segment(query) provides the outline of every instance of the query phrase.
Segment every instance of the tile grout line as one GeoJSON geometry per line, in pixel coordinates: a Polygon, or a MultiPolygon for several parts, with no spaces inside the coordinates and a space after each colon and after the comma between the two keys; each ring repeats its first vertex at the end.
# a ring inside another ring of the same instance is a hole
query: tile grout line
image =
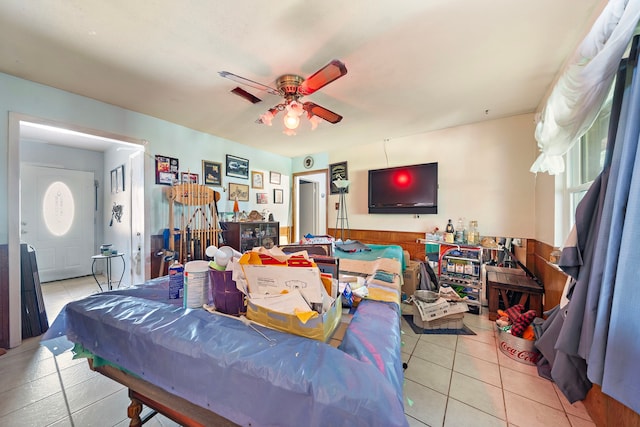
{"type": "Polygon", "coordinates": [[[54,355],[54,361],[56,368],[56,370],[60,384],[62,394],[65,404],[71,425],[71,427],[75,427],[74,421],[72,415],[65,388],[61,375],[60,369],[57,360],[57,359],[54,355]]]}

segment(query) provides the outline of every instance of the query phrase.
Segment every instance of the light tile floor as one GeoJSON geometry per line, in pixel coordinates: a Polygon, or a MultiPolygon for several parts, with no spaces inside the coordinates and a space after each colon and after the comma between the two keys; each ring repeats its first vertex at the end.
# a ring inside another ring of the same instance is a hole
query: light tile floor
{"type": "Polygon", "coordinates": [[[570,404],[553,383],[538,376],[536,367],[520,363],[507,357],[498,349],[494,323],[485,315],[465,314],[464,323],[477,335],[437,335],[415,334],[408,323],[403,319],[402,328],[402,351],[403,361],[409,363],[405,373],[404,397],[405,411],[410,426],[459,426],[564,427],[595,426],[582,403],[570,404]]]}
{"type": "MultiPolygon", "coordinates": [[[[409,363],[405,373],[404,397],[405,411],[410,426],[510,426],[517,427],[558,426],[586,427],[594,425],[581,402],[571,405],[553,383],[538,376],[535,368],[509,359],[498,350],[493,323],[484,315],[465,314],[465,324],[477,333],[473,336],[437,335],[415,334],[404,320],[402,325],[403,361],[409,363]]],[[[85,360],[73,360],[69,351],[57,357],[39,345],[39,336],[22,341],[22,345],[0,357],[0,426],[20,427],[63,426],[128,426],[126,410],[129,401],[126,388],[90,370],[85,360]]],[[[99,291],[94,279],[90,276],[66,281],[45,283],[42,287],[48,319],[51,323],[66,303],[99,291]]],[[[173,426],[178,424],[158,414],[145,425],[152,427],[173,426]]]]}

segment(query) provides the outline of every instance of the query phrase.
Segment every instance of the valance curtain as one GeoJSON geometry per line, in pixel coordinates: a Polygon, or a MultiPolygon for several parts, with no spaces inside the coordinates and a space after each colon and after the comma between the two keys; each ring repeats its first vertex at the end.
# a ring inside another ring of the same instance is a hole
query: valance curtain
{"type": "Polygon", "coordinates": [[[619,64],[633,34],[640,17],[640,0],[610,0],[586,37],[582,42],[548,98],[536,127],[535,136],[541,153],[529,170],[534,173],[545,172],[554,175],[564,172],[564,161],[562,157],[581,136],[587,131],[594,121],[607,95],[619,64]]]}

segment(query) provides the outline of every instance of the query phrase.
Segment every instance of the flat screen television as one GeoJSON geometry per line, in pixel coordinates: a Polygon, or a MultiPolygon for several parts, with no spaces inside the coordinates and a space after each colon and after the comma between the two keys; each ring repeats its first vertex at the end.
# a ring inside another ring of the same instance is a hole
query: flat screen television
{"type": "Polygon", "coordinates": [[[368,213],[399,214],[405,213],[416,214],[437,214],[438,190],[438,162],[414,165],[372,170],[368,170],[368,213]]]}

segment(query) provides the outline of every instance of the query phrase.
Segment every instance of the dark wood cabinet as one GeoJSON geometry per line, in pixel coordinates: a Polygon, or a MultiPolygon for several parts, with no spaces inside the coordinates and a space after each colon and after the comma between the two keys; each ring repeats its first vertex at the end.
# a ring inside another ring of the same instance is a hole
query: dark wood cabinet
{"type": "Polygon", "coordinates": [[[243,253],[253,248],[262,246],[268,249],[279,244],[279,222],[267,222],[257,221],[255,222],[221,222],[220,224],[225,244],[243,253]]]}

